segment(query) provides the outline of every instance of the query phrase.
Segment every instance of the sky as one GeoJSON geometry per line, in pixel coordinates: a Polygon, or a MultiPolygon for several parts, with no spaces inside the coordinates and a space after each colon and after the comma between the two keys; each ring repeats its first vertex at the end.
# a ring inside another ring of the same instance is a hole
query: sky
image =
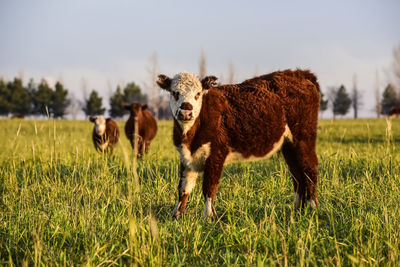
{"type": "MultiPolygon", "coordinates": [[[[55,1],[51,0],[22,1],[18,0],[0,0],[0,77],[9,80],[22,75],[26,84],[31,77],[38,83],[43,77],[51,84],[60,79],[76,98],[81,99],[92,89],[98,90],[107,106],[109,97],[118,84],[122,85],[133,81],[143,87],[152,80],[149,73],[153,54],[157,54],[159,72],[171,76],[182,71],[198,73],[200,53],[204,51],[207,63],[207,74],[217,76],[221,82],[227,82],[230,63],[234,66],[235,82],[273,71],[291,68],[308,68],[317,75],[322,91],[327,94],[329,88],[344,84],[349,92],[353,86],[353,76],[357,76],[357,84],[363,95],[363,106],[359,114],[364,117],[372,117],[378,73],[381,92],[389,81],[388,74],[393,57],[393,49],[400,44],[400,1],[393,0],[381,1],[360,0],[348,1],[234,1],[173,1],[83,0],[55,1]]],[[[328,111],[323,116],[330,117],[332,112],[328,111]]]]}

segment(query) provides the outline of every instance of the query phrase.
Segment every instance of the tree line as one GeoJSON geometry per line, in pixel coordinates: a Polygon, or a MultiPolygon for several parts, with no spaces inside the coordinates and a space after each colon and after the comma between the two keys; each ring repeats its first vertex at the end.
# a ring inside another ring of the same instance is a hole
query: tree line
{"type": "MultiPolygon", "coordinates": [[[[352,107],[354,115],[354,119],[358,117],[358,112],[362,104],[362,95],[358,89],[355,86],[351,94],[348,93],[345,86],[342,85],[337,88],[333,87],[329,88],[329,99],[326,99],[324,94],[321,91],[320,109],[321,113],[327,110],[329,101],[332,109],[333,117],[342,116],[346,115],[352,107]]],[[[378,104],[379,108],[379,113],[383,115],[388,115],[390,110],[394,107],[400,105],[400,94],[397,93],[394,86],[390,82],[385,88],[378,104]]]]}
{"type": "MultiPolygon", "coordinates": [[[[70,98],[68,90],[60,81],[56,82],[54,88],[51,88],[45,79],[42,79],[39,84],[36,84],[32,78],[25,87],[22,79],[17,77],[7,82],[0,78],[0,116],[7,116],[11,115],[14,117],[37,116],[47,116],[55,118],[62,118],[68,114],[68,108],[74,100],[70,98]]],[[[122,117],[130,111],[123,109],[123,104],[135,101],[143,104],[147,104],[148,98],[146,94],[142,93],[141,87],[132,81],[122,88],[118,85],[116,89],[109,98],[109,103],[110,107],[108,110],[109,115],[114,118],[122,117]]],[[[84,112],[86,116],[97,115],[104,115],[106,109],[103,105],[103,99],[96,90],[92,90],[87,98],[82,102],[79,101],[79,108],[84,112]]],[[[169,110],[165,104],[158,108],[159,118],[164,119],[170,118],[169,110]]],[[[162,99],[158,102],[162,105],[162,99]]]]}
{"type": "Polygon", "coordinates": [[[67,97],[69,91],[59,82],[57,82],[53,90],[44,79],[37,85],[35,85],[33,79],[30,80],[27,86],[24,86],[22,79],[15,77],[13,81],[6,82],[2,79],[0,79],[0,115],[7,116],[11,114],[18,117],[23,117],[27,115],[47,115],[56,118],[62,118],[65,114],[66,109],[70,103],[70,101],[67,97]]]}
{"type": "MultiPolygon", "coordinates": [[[[54,89],[50,87],[44,78],[36,85],[32,78],[25,87],[21,78],[16,78],[7,82],[0,78],[0,115],[5,116],[11,115],[17,117],[23,117],[28,115],[39,116],[49,116],[55,118],[63,118],[67,113],[67,109],[72,101],[68,96],[68,89],[59,81],[55,83],[54,89]]],[[[362,95],[356,87],[356,83],[354,83],[352,92],[350,94],[343,84],[337,88],[331,87],[328,91],[328,100],[321,91],[320,111],[324,112],[331,106],[334,117],[346,115],[352,107],[356,119],[358,111],[362,104],[362,95]]],[[[138,102],[142,104],[148,104],[148,96],[142,92],[142,88],[134,82],[130,82],[122,88],[118,85],[115,90],[109,98],[109,103],[110,107],[108,111],[110,117],[117,118],[122,117],[130,112],[122,107],[125,103],[138,102]]],[[[104,115],[106,109],[103,105],[103,100],[96,90],[92,90],[89,95],[79,106],[87,116],[94,115],[104,115]]],[[[385,88],[380,98],[379,106],[380,114],[387,115],[392,107],[400,105],[400,95],[395,89],[393,85],[389,83],[385,88]]],[[[169,109],[166,99],[159,99],[158,104],[157,111],[159,119],[170,119],[171,115],[169,109]]]]}

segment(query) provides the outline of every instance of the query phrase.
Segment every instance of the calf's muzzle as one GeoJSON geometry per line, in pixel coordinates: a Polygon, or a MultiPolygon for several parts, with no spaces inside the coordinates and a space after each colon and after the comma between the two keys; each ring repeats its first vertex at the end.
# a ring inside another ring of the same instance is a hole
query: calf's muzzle
{"type": "Polygon", "coordinates": [[[178,119],[184,121],[191,120],[193,117],[193,112],[192,114],[193,107],[190,103],[186,102],[185,102],[181,104],[178,114],[178,119]]]}

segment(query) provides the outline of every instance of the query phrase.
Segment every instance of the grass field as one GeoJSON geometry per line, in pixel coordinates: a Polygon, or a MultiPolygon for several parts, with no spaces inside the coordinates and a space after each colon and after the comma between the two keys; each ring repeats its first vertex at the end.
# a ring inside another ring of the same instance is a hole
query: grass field
{"type": "Polygon", "coordinates": [[[172,122],[160,122],[158,134],[148,155],[137,163],[138,180],[133,179],[134,167],[131,150],[123,131],[124,122],[120,122],[121,138],[113,157],[109,158],[95,152],[91,139],[92,123],[85,121],[64,121],[0,120],[0,264],[29,265],[70,265],[77,264],[100,265],[164,265],[168,266],[229,265],[400,265],[400,119],[393,120],[390,135],[385,119],[377,120],[320,120],[318,141],[319,171],[319,207],[316,212],[306,211],[296,215],[293,208],[292,181],[283,157],[277,155],[268,160],[230,165],[225,168],[216,202],[217,219],[212,222],[201,219],[204,207],[200,180],[190,198],[185,217],[178,220],[172,220],[170,215],[174,205],[179,176],[178,155],[172,144],[172,122]]]}

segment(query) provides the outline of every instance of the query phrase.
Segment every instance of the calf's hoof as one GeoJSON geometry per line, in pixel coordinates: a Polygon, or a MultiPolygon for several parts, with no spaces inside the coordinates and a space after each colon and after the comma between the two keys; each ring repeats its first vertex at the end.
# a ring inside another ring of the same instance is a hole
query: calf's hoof
{"type": "Polygon", "coordinates": [[[174,219],[178,219],[181,215],[182,214],[180,210],[179,209],[181,205],[181,202],[178,201],[176,204],[172,213],[172,218],[174,219]]]}
{"type": "Polygon", "coordinates": [[[307,206],[312,210],[316,209],[319,204],[318,200],[316,197],[315,199],[311,199],[307,200],[307,206]]]}
{"type": "Polygon", "coordinates": [[[296,193],[295,198],[295,204],[294,202],[295,210],[297,211],[308,208],[312,210],[315,210],[319,204],[318,200],[315,196],[315,198],[311,198],[307,200],[303,200],[300,196],[300,195],[296,193]]]}
{"type": "Polygon", "coordinates": [[[215,210],[213,206],[211,198],[207,198],[205,204],[205,209],[203,214],[203,218],[207,220],[209,219],[213,220],[215,216],[216,215],[215,210]]]}

